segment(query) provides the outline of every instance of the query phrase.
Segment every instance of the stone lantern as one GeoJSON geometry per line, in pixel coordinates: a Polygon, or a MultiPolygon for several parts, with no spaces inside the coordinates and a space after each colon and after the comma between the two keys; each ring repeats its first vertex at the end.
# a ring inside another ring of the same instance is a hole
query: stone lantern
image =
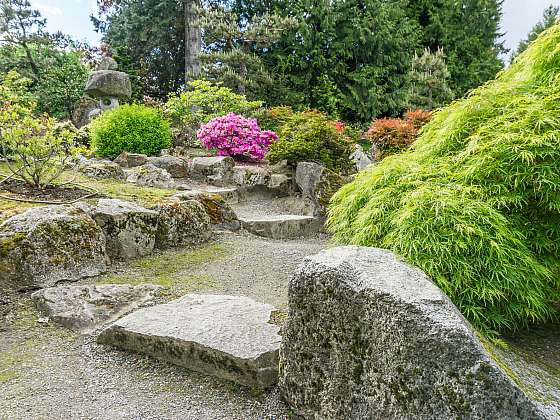
{"type": "Polygon", "coordinates": [[[123,72],[117,71],[117,62],[113,59],[109,57],[104,57],[95,70],[90,75],[86,83],[85,90],[86,95],[81,100],[83,105],[77,109],[73,118],[75,125],[80,127],[89,123],[91,119],[108,109],[119,107],[119,100],[125,100],[131,97],[131,84],[129,76],[123,72]]]}

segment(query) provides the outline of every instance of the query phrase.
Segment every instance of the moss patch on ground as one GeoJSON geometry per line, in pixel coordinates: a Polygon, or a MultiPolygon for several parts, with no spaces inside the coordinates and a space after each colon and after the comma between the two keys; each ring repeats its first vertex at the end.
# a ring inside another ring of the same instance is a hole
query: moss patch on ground
{"type": "Polygon", "coordinates": [[[5,339],[0,341],[0,384],[18,378],[25,370],[25,363],[31,363],[36,364],[42,362],[38,356],[40,347],[54,344],[52,342],[65,343],[76,338],[76,333],[54,324],[42,324],[38,322],[41,315],[28,295],[10,291],[4,291],[0,296],[5,303],[0,306],[0,333],[5,339]]]}
{"type": "Polygon", "coordinates": [[[193,291],[217,289],[218,283],[212,277],[202,274],[193,274],[193,270],[204,264],[212,262],[225,257],[229,252],[228,246],[222,244],[212,243],[200,247],[174,250],[169,250],[163,253],[142,258],[132,262],[124,268],[123,272],[113,273],[100,277],[97,282],[103,284],[136,284],[149,283],[159,285],[164,287],[163,295],[170,298],[174,298],[193,291]]]}

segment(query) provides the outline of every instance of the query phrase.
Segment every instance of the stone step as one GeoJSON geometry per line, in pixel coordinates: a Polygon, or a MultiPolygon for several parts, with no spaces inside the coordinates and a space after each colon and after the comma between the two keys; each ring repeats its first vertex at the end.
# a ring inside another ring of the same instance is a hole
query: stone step
{"type": "Polygon", "coordinates": [[[243,200],[237,188],[217,187],[208,185],[210,186],[206,186],[198,188],[199,191],[211,194],[217,194],[221,196],[229,204],[236,204],[243,200]]]}
{"type": "Polygon", "coordinates": [[[271,215],[245,217],[241,216],[239,219],[243,228],[253,234],[274,239],[287,239],[310,236],[320,231],[320,222],[315,218],[311,216],[306,216],[287,214],[271,215]]]}
{"type": "Polygon", "coordinates": [[[169,303],[137,310],[114,323],[100,334],[97,341],[101,344],[107,344],[147,355],[206,374],[233,381],[246,386],[265,388],[276,384],[278,376],[278,353],[281,341],[279,333],[280,327],[270,322],[274,309],[271,305],[258,303],[246,297],[189,294],[169,303]]]}
{"type": "Polygon", "coordinates": [[[240,202],[242,196],[239,192],[237,188],[218,187],[207,185],[197,185],[193,186],[189,186],[185,190],[178,193],[174,195],[175,198],[182,199],[191,199],[195,198],[198,194],[214,194],[219,195],[229,204],[236,204],[240,202]]]}

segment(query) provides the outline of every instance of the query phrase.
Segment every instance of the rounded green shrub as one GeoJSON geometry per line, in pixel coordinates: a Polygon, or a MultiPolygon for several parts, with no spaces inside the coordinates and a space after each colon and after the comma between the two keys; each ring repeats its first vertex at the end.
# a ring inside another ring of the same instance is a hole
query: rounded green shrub
{"type": "Polygon", "coordinates": [[[155,155],[163,149],[171,147],[172,143],[170,125],[159,110],[142,105],[134,104],[126,104],[106,112],[91,122],[90,127],[91,144],[94,151],[101,157],[113,159],[124,151],[149,155],[155,155]]]}
{"type": "Polygon", "coordinates": [[[293,164],[303,161],[312,161],[320,163],[333,171],[342,171],[352,168],[352,163],[349,157],[353,150],[353,145],[345,134],[341,124],[329,119],[325,114],[314,110],[294,114],[287,117],[286,121],[281,127],[278,133],[279,140],[272,144],[266,157],[269,162],[274,163],[284,159],[293,164]]]}
{"type": "Polygon", "coordinates": [[[327,226],[339,242],[392,249],[425,271],[451,299],[470,322],[482,332],[490,336],[526,327],[533,323],[558,322],[560,295],[560,25],[556,25],[541,36],[516,62],[493,81],[475,90],[467,97],[437,112],[409,151],[388,158],[359,174],[353,182],[345,186],[332,198],[327,226]]]}

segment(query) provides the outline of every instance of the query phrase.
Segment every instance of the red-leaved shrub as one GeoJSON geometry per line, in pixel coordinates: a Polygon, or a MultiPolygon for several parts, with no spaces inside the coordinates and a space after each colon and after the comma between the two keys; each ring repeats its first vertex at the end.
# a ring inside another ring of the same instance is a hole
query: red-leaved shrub
{"type": "Polygon", "coordinates": [[[404,119],[396,118],[384,118],[373,121],[368,130],[364,135],[365,139],[372,143],[373,157],[377,162],[389,155],[401,152],[410,146],[416,140],[419,131],[422,126],[429,122],[431,115],[430,111],[417,110],[407,112],[404,119]]]}
{"type": "Polygon", "coordinates": [[[414,127],[418,130],[426,124],[431,120],[432,113],[429,111],[419,109],[417,110],[409,110],[405,115],[405,120],[409,121],[414,127]]]}

